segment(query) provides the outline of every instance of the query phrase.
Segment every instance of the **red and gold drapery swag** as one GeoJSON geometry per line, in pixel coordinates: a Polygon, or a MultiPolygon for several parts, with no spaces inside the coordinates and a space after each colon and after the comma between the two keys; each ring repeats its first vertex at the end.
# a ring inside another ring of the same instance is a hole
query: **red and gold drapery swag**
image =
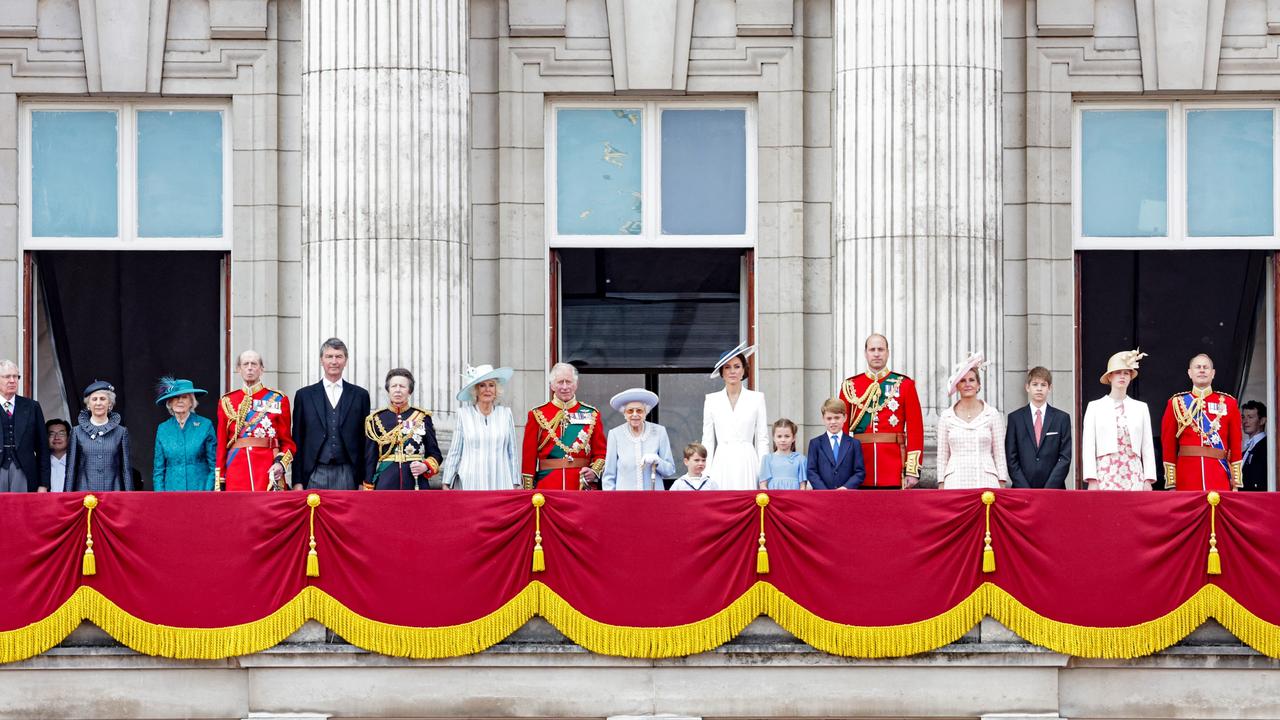
{"type": "Polygon", "coordinates": [[[313,618],[356,646],[395,657],[438,658],[482,652],[539,614],[576,643],[600,654],[648,658],[690,655],[722,645],[762,614],[819,650],[844,656],[887,657],[927,652],[955,641],[987,614],[1039,646],[1076,656],[1126,658],[1152,653],[1179,641],[1207,619],[1215,618],[1247,644],[1272,658],[1280,655],[1280,497],[1270,494],[1207,494],[998,491],[988,506],[979,491],[872,493],[544,493],[317,493],[309,506],[305,493],[104,493],[91,510],[85,494],[5,495],[0,500],[0,663],[25,659],[55,646],[85,619],[140,653],[180,658],[219,658],[252,653],[274,645],[313,618]]]}

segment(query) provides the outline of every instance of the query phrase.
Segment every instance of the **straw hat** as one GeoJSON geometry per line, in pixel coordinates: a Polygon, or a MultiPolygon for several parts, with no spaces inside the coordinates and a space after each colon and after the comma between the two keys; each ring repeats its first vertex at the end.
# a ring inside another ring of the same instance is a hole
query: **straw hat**
{"type": "Polygon", "coordinates": [[[1138,374],[1139,361],[1148,355],[1135,348],[1134,350],[1117,352],[1109,358],[1106,370],[1100,377],[1100,384],[1109,385],[1109,375],[1113,372],[1120,370],[1129,370],[1133,372],[1132,378],[1136,378],[1138,374]]]}

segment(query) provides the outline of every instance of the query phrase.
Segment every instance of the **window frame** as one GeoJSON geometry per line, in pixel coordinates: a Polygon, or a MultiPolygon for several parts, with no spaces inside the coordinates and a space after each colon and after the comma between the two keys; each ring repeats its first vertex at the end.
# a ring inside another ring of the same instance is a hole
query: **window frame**
{"type": "Polygon", "coordinates": [[[607,98],[564,98],[546,102],[545,119],[544,229],[548,248],[736,248],[755,249],[757,241],[758,206],[758,136],[755,100],[743,97],[657,99],[611,97],[607,98]],[[558,234],[557,135],[558,109],[617,109],[639,108],[642,112],[641,132],[642,232],[636,235],[562,235],[558,234]],[[745,111],[745,162],[746,186],[744,234],[739,235],[665,235],[661,233],[661,112],[669,109],[731,109],[745,111]]]}
{"type": "Polygon", "coordinates": [[[1073,250],[1131,250],[1154,249],[1203,250],[1250,249],[1280,249],[1280,101],[1250,100],[1210,100],[1198,101],[1169,100],[1148,102],[1114,102],[1100,101],[1078,102],[1073,106],[1071,159],[1072,167],[1071,214],[1073,250]],[[1187,159],[1187,114],[1199,110],[1270,110],[1272,114],[1273,176],[1272,199],[1273,221],[1272,234],[1260,236],[1188,236],[1187,231],[1186,167],[1187,159]],[[1082,173],[1082,135],[1083,113],[1090,111],[1123,111],[1127,110],[1162,110],[1167,113],[1166,180],[1166,235],[1149,237],[1125,236],[1083,236],[1082,173]]]}
{"type": "Polygon", "coordinates": [[[23,250],[161,250],[230,251],[232,247],[233,198],[232,170],[233,162],[231,101],[201,98],[189,100],[117,100],[113,101],[25,100],[20,109],[19,169],[20,173],[20,239],[23,250]],[[32,235],[32,156],[32,113],[41,111],[96,111],[117,112],[117,235],[104,237],[61,237],[32,235]],[[149,111],[216,111],[222,113],[222,235],[214,237],[142,237],[138,236],[137,137],[137,113],[149,111]]]}

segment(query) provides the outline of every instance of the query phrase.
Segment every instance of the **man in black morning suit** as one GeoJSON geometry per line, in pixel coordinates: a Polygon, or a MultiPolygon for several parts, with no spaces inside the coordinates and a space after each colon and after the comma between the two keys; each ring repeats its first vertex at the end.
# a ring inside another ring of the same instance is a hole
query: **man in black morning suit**
{"type": "Polygon", "coordinates": [[[1014,488],[1038,488],[1065,489],[1072,458],[1071,420],[1068,414],[1049,405],[1047,401],[1052,381],[1050,372],[1041,366],[1029,370],[1025,387],[1030,403],[1010,413],[1005,441],[1008,470],[1014,488]]]}
{"type": "Polygon", "coordinates": [[[16,364],[7,359],[0,361],[0,492],[31,492],[48,489],[50,471],[46,429],[40,405],[29,398],[17,395],[20,374],[16,364]]]}
{"type": "Polygon", "coordinates": [[[300,389],[294,398],[292,431],[298,450],[293,481],[294,488],[345,490],[355,490],[365,481],[365,453],[364,422],[370,411],[370,397],[367,390],[341,379],[349,356],[346,345],[338,338],[329,338],[321,346],[321,364],[324,375],[321,381],[300,389]]]}

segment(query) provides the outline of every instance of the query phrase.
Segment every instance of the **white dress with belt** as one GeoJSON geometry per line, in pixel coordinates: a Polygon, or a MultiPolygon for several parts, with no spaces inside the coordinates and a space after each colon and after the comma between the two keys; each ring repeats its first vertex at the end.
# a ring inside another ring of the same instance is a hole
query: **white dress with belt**
{"type": "Polygon", "coordinates": [[[706,395],[704,406],[702,444],[708,449],[708,476],[714,479],[720,490],[755,490],[762,459],[769,453],[768,426],[764,394],[743,387],[735,405],[731,405],[725,389],[706,395]]]}

